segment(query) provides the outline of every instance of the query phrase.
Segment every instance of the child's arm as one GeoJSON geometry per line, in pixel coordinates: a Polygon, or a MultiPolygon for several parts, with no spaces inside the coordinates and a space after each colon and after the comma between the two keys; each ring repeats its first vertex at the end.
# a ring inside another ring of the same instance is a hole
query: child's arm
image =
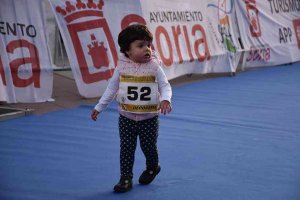
{"type": "Polygon", "coordinates": [[[105,91],[100,99],[98,103],[94,108],[91,113],[91,119],[95,121],[97,120],[97,116],[105,109],[106,109],[108,105],[115,97],[119,87],[119,74],[117,70],[115,70],[113,75],[109,82],[109,83],[105,91]]]}
{"type": "Polygon", "coordinates": [[[159,88],[160,93],[160,97],[161,101],[159,107],[161,111],[161,113],[165,115],[166,114],[171,112],[172,111],[171,100],[172,94],[172,90],[167,78],[162,68],[160,67],[159,66],[158,73],[158,77],[157,75],[159,88]]]}

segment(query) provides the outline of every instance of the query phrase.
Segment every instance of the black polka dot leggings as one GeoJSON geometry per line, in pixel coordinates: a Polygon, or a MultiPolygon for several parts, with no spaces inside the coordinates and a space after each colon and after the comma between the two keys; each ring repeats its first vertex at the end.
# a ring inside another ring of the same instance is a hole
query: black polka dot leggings
{"type": "Polygon", "coordinates": [[[139,135],[140,146],[146,158],[146,167],[151,169],[157,167],[158,163],[158,158],[157,141],[159,125],[159,120],[158,115],[150,119],[140,121],[136,121],[132,120],[120,115],[119,120],[120,147],[120,168],[122,177],[133,177],[133,167],[135,155],[135,152],[137,144],[137,138],[139,135]]]}

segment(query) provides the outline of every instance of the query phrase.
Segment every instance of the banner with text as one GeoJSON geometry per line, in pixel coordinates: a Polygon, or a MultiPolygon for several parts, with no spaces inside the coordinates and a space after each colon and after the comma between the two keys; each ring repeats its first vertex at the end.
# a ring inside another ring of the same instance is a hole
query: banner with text
{"type": "Polygon", "coordinates": [[[102,95],[107,85],[108,81],[112,75],[118,59],[119,49],[117,45],[117,36],[120,31],[131,23],[145,23],[144,19],[140,16],[141,12],[140,4],[138,0],[121,1],[115,0],[111,0],[107,1],[99,0],[92,1],[76,0],[63,1],[59,0],[49,0],[55,14],[62,36],[70,62],[71,68],[80,94],[85,97],[96,97],[102,95]]]}
{"type": "Polygon", "coordinates": [[[0,13],[0,97],[0,101],[6,101],[10,103],[21,102],[44,102],[51,98],[53,85],[53,74],[46,37],[46,28],[44,13],[41,0],[1,0],[0,13]]]}
{"type": "Polygon", "coordinates": [[[177,77],[181,75],[192,73],[203,73],[201,74],[216,72],[235,72],[237,65],[238,53],[236,53],[239,47],[235,36],[236,32],[233,21],[235,16],[235,11],[233,1],[205,0],[200,3],[196,0],[141,0],[141,5],[144,17],[150,29],[154,35],[154,47],[158,52],[165,66],[165,71],[169,79],[177,77]]]}
{"type": "Polygon", "coordinates": [[[128,0],[124,1],[112,0],[49,0],[56,17],[68,56],[74,77],[80,94],[85,97],[95,97],[102,95],[118,61],[119,48],[117,44],[117,37],[119,32],[131,23],[140,23],[147,24],[154,36],[153,46],[163,61],[164,70],[169,80],[185,74],[198,73],[203,74],[225,72],[235,72],[240,59],[240,55],[244,52],[242,65],[246,67],[266,66],[292,62],[300,60],[299,50],[300,46],[299,10],[300,6],[298,0],[285,1],[273,0],[266,1],[246,0],[204,0],[200,3],[196,0],[128,0]]]}
{"type": "Polygon", "coordinates": [[[243,64],[245,68],[250,67],[256,67],[277,65],[287,63],[295,62],[300,60],[300,0],[270,0],[266,1],[250,0],[241,0],[239,1],[235,1],[239,29],[241,34],[241,38],[245,49],[243,64]]]}
{"type": "Polygon", "coordinates": [[[80,94],[86,97],[97,97],[103,93],[117,63],[119,48],[117,44],[117,37],[119,32],[131,23],[138,23],[147,24],[154,36],[154,47],[164,63],[164,69],[168,78],[171,79],[185,74],[194,73],[229,72],[234,72],[236,68],[238,55],[237,50],[238,46],[235,37],[236,31],[234,28],[232,18],[235,17],[234,9],[234,5],[231,1],[227,2],[221,2],[217,0],[210,1],[206,0],[205,3],[200,4],[193,0],[185,2],[162,0],[149,1],[127,0],[126,2],[114,0],[107,1],[99,0],[90,1],[84,0],[73,0],[69,1],[53,0],[49,0],[57,19],[59,26],[66,48],[70,63],[80,94]]]}

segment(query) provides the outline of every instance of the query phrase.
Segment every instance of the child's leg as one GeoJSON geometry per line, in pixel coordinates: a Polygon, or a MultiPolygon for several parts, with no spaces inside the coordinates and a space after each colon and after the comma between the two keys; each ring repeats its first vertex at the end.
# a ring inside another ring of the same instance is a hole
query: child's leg
{"type": "Polygon", "coordinates": [[[159,126],[159,119],[157,115],[156,117],[146,120],[140,121],[139,123],[138,130],[137,130],[139,135],[140,143],[141,148],[146,158],[146,161],[147,169],[156,169],[158,165],[158,155],[157,142],[159,126]]]}
{"type": "Polygon", "coordinates": [[[135,151],[137,143],[137,133],[135,129],[135,121],[127,118],[121,115],[120,114],[119,120],[119,124],[120,144],[120,164],[121,176],[124,177],[132,177],[133,175],[133,171],[132,173],[134,161],[135,155],[135,151]]]}

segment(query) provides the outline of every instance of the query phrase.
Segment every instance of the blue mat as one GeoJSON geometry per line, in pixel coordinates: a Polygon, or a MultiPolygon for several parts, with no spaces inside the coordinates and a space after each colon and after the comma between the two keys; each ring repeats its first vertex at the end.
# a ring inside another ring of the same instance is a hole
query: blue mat
{"type": "Polygon", "coordinates": [[[0,123],[0,200],[98,200],[102,199],[159,200],[196,200],[300,200],[300,62],[291,65],[255,70],[239,74],[235,77],[227,77],[212,79],[173,88],[173,113],[168,116],[162,116],[159,141],[161,172],[150,186],[140,186],[137,180],[145,165],[144,158],[138,146],[134,171],[134,186],[132,191],[124,194],[114,194],[112,189],[119,179],[119,141],[117,125],[118,115],[115,102],[101,115],[97,122],[91,121],[89,117],[93,104],[50,113],[40,116],[32,116],[14,119],[0,123]]]}

